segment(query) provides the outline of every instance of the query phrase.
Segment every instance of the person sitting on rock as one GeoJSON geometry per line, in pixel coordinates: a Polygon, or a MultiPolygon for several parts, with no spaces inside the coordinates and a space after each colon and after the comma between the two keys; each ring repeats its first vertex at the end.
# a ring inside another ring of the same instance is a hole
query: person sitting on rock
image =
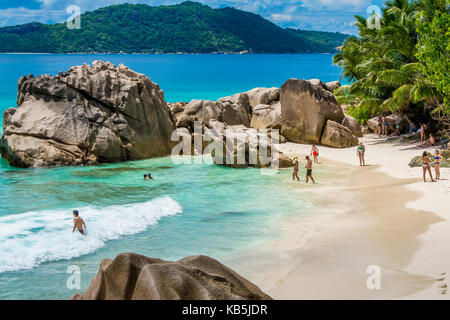
{"type": "Polygon", "coordinates": [[[430,133],[430,135],[429,139],[424,142],[418,146],[425,146],[423,147],[431,146],[435,146],[436,142],[436,140],[434,136],[434,134],[430,133]]]}

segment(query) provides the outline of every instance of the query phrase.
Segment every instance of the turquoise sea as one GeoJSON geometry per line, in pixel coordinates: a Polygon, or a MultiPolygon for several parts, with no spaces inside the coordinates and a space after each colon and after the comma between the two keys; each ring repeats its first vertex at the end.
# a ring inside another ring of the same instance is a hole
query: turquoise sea
{"type": "MultiPolygon", "coordinates": [[[[164,259],[177,259],[194,254],[207,254],[235,268],[234,258],[256,248],[263,249],[266,242],[280,237],[279,222],[286,218],[308,216],[311,205],[291,180],[290,171],[280,171],[275,175],[262,175],[259,169],[231,169],[209,164],[174,164],[169,157],[163,158],[89,167],[17,169],[0,160],[0,299],[68,299],[74,292],[84,291],[97,272],[101,259],[112,258],[121,252],[133,252],[164,259]],[[72,232],[72,209],[78,209],[87,223],[88,233],[86,237],[72,232]],[[71,264],[81,267],[81,290],[67,289],[68,268],[71,264]],[[144,181],[142,177],[147,171],[152,173],[154,181],[144,181]]],[[[331,64],[332,55],[323,54],[275,55],[24,55],[4,55],[0,56],[0,112],[15,105],[18,77],[31,73],[35,75],[44,73],[55,74],[72,66],[97,60],[106,60],[117,64],[122,63],[137,71],[147,75],[165,91],[166,100],[170,102],[198,99],[215,99],[260,86],[280,86],[289,78],[319,78],[324,81],[339,80],[340,70],[331,64]]],[[[324,181],[331,174],[319,166],[315,172],[324,181]]]]}

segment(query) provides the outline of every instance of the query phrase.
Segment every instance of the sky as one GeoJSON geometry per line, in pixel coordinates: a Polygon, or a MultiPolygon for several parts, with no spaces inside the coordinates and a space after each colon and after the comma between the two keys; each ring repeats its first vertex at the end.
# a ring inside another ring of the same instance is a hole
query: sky
{"type": "MultiPolygon", "coordinates": [[[[354,25],[354,15],[368,16],[367,9],[373,5],[382,6],[383,0],[196,0],[213,8],[232,7],[257,14],[283,27],[289,27],[308,30],[339,32],[351,34],[356,34],[356,29],[354,25]]],[[[62,0],[0,0],[0,27],[31,22],[52,23],[65,21],[71,14],[66,11],[68,7],[74,5],[79,7],[81,12],[90,11],[113,4],[126,3],[142,3],[154,6],[180,3],[183,0],[62,0]]]]}

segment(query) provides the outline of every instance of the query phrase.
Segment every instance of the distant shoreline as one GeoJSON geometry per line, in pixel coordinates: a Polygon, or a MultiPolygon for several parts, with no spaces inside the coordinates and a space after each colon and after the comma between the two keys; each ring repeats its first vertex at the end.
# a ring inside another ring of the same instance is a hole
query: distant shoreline
{"type": "Polygon", "coordinates": [[[336,52],[309,52],[287,53],[237,53],[239,52],[221,53],[212,52],[210,53],[103,53],[97,52],[93,53],[89,52],[83,53],[59,53],[37,52],[0,52],[0,54],[11,55],[17,54],[30,55],[46,54],[49,55],[286,55],[309,54],[326,54],[324,55],[332,54],[336,54],[336,52]]]}

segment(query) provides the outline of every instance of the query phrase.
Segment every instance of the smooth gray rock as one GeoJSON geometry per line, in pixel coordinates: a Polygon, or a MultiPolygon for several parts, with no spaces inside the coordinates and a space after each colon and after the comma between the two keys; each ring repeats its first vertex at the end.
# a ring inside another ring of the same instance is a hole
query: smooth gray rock
{"type": "Polygon", "coordinates": [[[321,139],[321,144],[327,146],[338,148],[344,148],[358,145],[358,140],[353,134],[350,129],[334,121],[328,120],[321,139]]]}
{"type": "Polygon", "coordinates": [[[319,80],[316,84],[311,80],[290,79],[283,84],[280,91],[281,111],[281,134],[291,141],[301,143],[314,143],[319,144],[321,140],[323,130],[327,121],[331,120],[341,124],[345,116],[342,109],[332,93],[322,87],[319,80]]]}
{"type": "Polygon", "coordinates": [[[359,122],[351,116],[347,114],[345,114],[345,117],[343,121],[342,120],[342,125],[343,125],[351,130],[354,136],[355,135],[357,137],[363,137],[362,127],[361,126],[359,122]]]}
{"type": "Polygon", "coordinates": [[[186,257],[177,261],[166,261],[155,258],[150,258],[133,253],[123,253],[116,256],[114,260],[106,259],[102,261],[98,273],[84,293],[79,293],[72,296],[70,300],[271,300],[272,298],[263,292],[255,285],[234,271],[212,258],[200,255],[186,257]]]}
{"type": "Polygon", "coordinates": [[[53,77],[48,75],[22,77],[18,83],[17,109],[5,111],[4,122],[4,131],[0,143],[0,153],[12,165],[23,167],[62,165],[76,165],[140,159],[169,155],[171,148],[170,136],[175,127],[171,113],[164,100],[163,91],[145,75],[137,73],[122,65],[116,66],[108,62],[95,61],[92,65],[74,66],[64,73],[53,77]]]}

